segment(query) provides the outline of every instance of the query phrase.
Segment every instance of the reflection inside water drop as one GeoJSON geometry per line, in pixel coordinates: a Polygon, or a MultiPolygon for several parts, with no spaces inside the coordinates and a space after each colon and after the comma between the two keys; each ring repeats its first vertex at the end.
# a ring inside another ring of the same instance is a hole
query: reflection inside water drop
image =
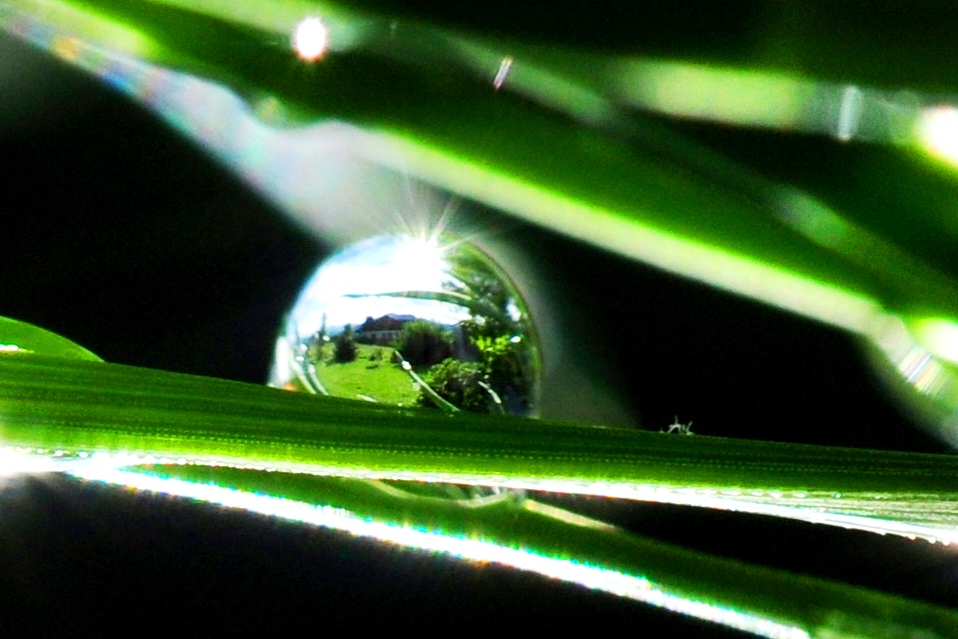
{"type": "Polygon", "coordinates": [[[465,242],[424,241],[399,234],[371,238],[345,248],[324,262],[307,283],[287,317],[285,329],[278,339],[270,386],[395,405],[431,407],[448,410],[534,416],[541,369],[536,334],[524,300],[502,270],[483,251],[465,242]]]}

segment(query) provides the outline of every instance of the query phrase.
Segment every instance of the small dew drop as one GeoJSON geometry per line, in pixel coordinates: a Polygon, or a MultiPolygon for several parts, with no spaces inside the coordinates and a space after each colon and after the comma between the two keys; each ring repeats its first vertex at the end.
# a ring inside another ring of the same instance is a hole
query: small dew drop
{"type": "Polygon", "coordinates": [[[304,19],[297,24],[292,37],[292,45],[298,56],[304,60],[311,62],[318,60],[326,50],[328,36],[326,27],[318,17],[312,16],[304,19]]]}

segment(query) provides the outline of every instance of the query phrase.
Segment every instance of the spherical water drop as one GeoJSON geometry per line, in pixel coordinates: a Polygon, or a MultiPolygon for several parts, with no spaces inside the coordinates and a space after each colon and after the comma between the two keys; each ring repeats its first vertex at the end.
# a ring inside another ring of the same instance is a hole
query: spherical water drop
{"type": "Polygon", "coordinates": [[[526,303],[504,272],[483,251],[465,242],[426,241],[399,235],[373,237],[343,249],[321,264],[301,292],[278,339],[270,384],[277,387],[393,405],[431,407],[448,410],[534,416],[541,371],[538,341],[526,303]]]}

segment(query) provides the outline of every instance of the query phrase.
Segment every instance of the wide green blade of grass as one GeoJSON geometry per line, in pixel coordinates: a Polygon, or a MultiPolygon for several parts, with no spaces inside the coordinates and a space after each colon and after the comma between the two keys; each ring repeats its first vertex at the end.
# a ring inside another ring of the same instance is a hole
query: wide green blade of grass
{"type": "Polygon", "coordinates": [[[60,464],[126,466],[144,463],[200,464],[370,479],[398,479],[565,492],[700,506],[771,515],[951,543],[958,538],[958,457],[822,447],[662,433],[380,405],[362,401],[312,396],[253,385],[102,363],[12,352],[0,357],[0,440],[12,469],[29,468],[32,459],[42,470],[60,464]]]}
{"type": "Polygon", "coordinates": [[[679,502],[743,509],[742,496],[750,496],[754,507],[776,506],[769,514],[807,518],[800,511],[816,510],[823,520],[898,532],[956,524],[941,515],[953,507],[958,464],[952,457],[822,449],[498,418],[372,407],[367,403],[290,393],[263,387],[105,364],[65,339],[23,323],[3,319],[5,348],[0,359],[0,472],[61,470],[87,479],[202,500],[473,561],[498,563],[581,585],[759,635],[776,638],[880,636],[902,632],[940,637],[957,636],[958,617],[955,612],[849,586],[757,567],[672,547],[512,492],[458,498],[414,484],[384,483],[373,478],[400,478],[509,487],[549,487],[559,481],[566,490],[669,501],[669,495],[680,495],[679,502]],[[810,508],[796,499],[822,500],[822,494],[790,492],[838,486],[851,490],[837,509],[838,494],[810,508]]]}

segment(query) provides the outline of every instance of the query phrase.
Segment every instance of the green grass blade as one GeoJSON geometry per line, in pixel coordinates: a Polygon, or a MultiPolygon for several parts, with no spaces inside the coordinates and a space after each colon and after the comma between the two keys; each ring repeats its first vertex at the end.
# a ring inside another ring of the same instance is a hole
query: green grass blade
{"type": "MultiPolygon", "coordinates": [[[[650,133],[642,122],[613,108],[612,121],[624,116],[628,126],[569,127],[568,109],[548,104],[539,107],[516,95],[491,89],[454,45],[469,39],[421,24],[400,52],[382,32],[386,20],[330,10],[331,21],[342,20],[350,34],[349,44],[314,66],[296,60],[288,44],[288,31],[269,30],[305,9],[305,5],[259,3],[240,9],[218,1],[199,4],[103,1],[78,5],[51,0],[43,6],[60,6],[104,22],[100,30],[88,26],[83,35],[108,47],[119,39],[109,29],[125,29],[143,39],[138,56],[216,79],[246,97],[273,95],[308,122],[342,122],[327,129],[357,158],[474,199],[539,224],[644,262],[856,332],[875,341],[889,319],[938,318],[953,325],[958,314],[958,284],[953,273],[939,271],[807,194],[710,165],[704,152],[691,150],[687,141],[670,132],[650,133]],[[283,19],[261,25],[275,7],[283,19]]],[[[154,82],[148,69],[122,71],[123,63],[111,62],[109,50],[84,50],[84,40],[71,40],[71,60],[107,77],[143,100],[154,82]]],[[[247,171],[260,165],[240,153],[231,160],[247,171]]],[[[13,5],[41,15],[33,0],[17,0],[13,5]]],[[[545,91],[556,78],[546,73],[537,81],[545,91]]],[[[284,161],[282,144],[276,141],[276,162],[284,161]]],[[[59,39],[37,42],[55,51],[59,39]]],[[[262,165],[262,144],[256,143],[255,156],[262,165]]],[[[282,196],[286,186],[267,184],[282,196]]],[[[933,345],[932,352],[940,356],[947,350],[933,345]]],[[[62,29],[71,29],[65,18],[58,18],[62,29]]],[[[200,130],[187,130],[207,142],[200,130]]],[[[321,128],[310,132],[322,140],[321,128]]],[[[291,207],[297,199],[286,192],[291,207]]]]}
{"type": "Polygon", "coordinates": [[[36,355],[101,362],[102,359],[81,346],[52,332],[21,322],[0,316],[0,357],[31,355],[36,355]]]}
{"type": "Polygon", "coordinates": [[[546,490],[722,508],[945,541],[958,540],[958,457],[831,448],[657,433],[519,419],[401,408],[293,393],[251,385],[115,365],[37,357],[0,358],[0,438],[9,453],[54,454],[88,464],[95,453],[98,462],[120,465],[157,461],[270,469],[363,478],[391,478],[546,490]]]}
{"type": "Polygon", "coordinates": [[[178,494],[343,531],[410,548],[419,548],[467,560],[498,563],[570,582],[767,637],[795,639],[840,636],[883,637],[899,632],[917,636],[958,637],[958,613],[855,587],[757,567],[671,546],[511,493],[459,500],[426,497],[379,482],[190,466],[160,466],[121,471],[78,471],[77,476],[172,494],[178,494]]]}

